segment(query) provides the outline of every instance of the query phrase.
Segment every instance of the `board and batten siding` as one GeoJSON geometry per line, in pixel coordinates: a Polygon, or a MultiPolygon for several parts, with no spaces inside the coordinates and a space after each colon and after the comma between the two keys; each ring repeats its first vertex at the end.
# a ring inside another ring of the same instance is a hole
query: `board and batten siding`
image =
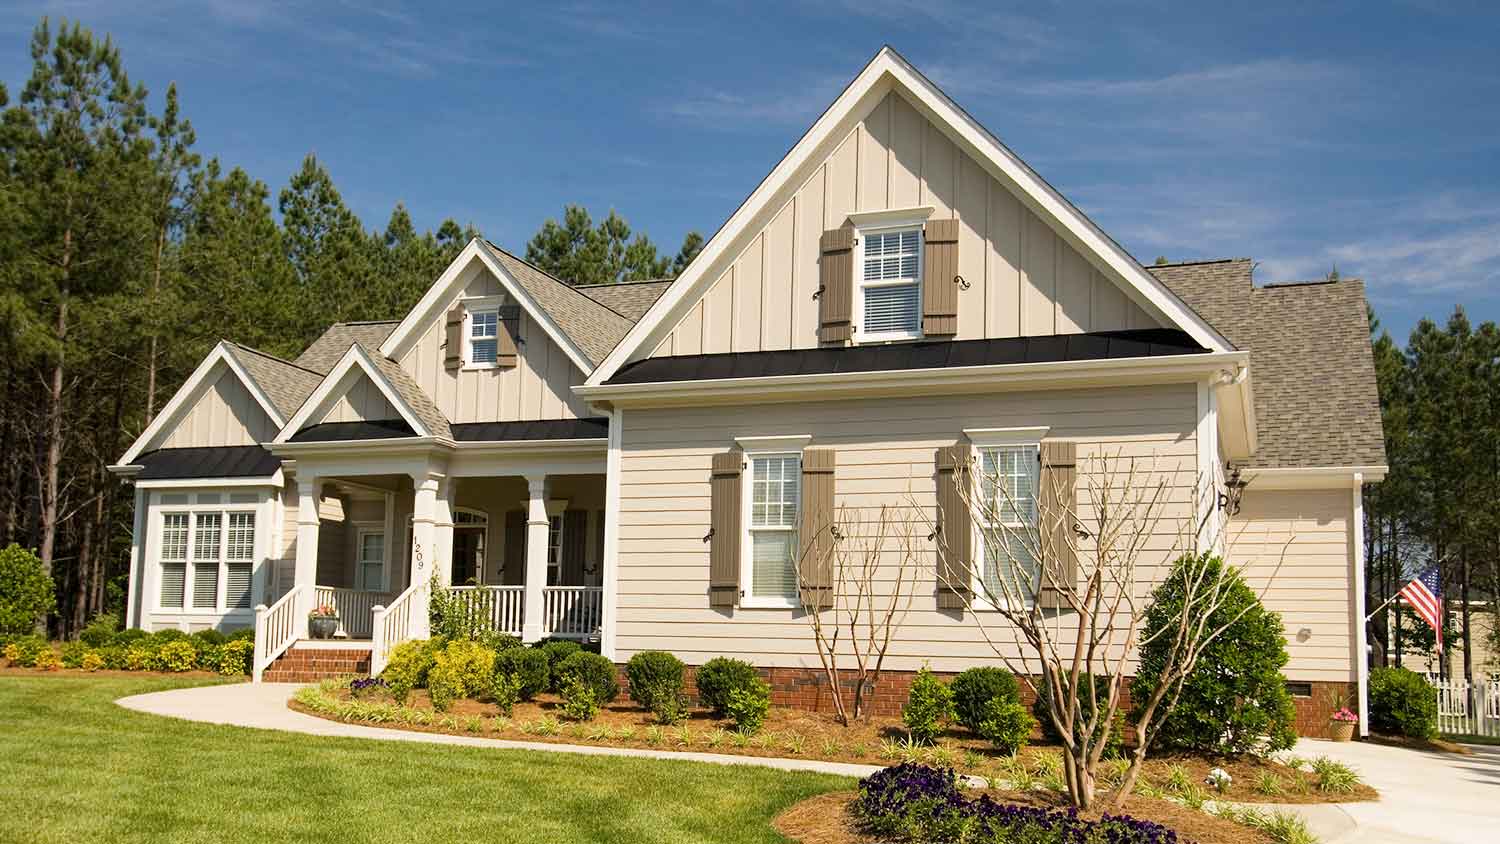
{"type": "Polygon", "coordinates": [[[850,213],[933,205],[933,219],[959,219],[959,272],[971,287],[958,293],[958,340],[1030,336],[1155,327],[1159,324],[993,177],[915,109],[900,93],[887,95],[832,151],[655,349],[652,356],[662,356],[817,347],[819,238],[824,230],[841,227],[850,213]]]}
{"type": "Polygon", "coordinates": [[[379,387],[370,380],[368,376],[360,375],[339,400],[320,418],[309,424],[323,423],[373,421],[401,419],[401,414],[389,401],[379,387]]]}
{"type": "Polygon", "coordinates": [[[278,428],[242,382],[228,367],[221,364],[216,378],[185,413],[167,436],[149,448],[170,448],[251,445],[272,440],[278,432],[278,428]]]}
{"type": "Polygon", "coordinates": [[[573,394],[571,388],[584,382],[586,375],[548,335],[544,328],[523,311],[520,320],[517,365],[509,369],[445,370],[445,314],[463,297],[501,296],[506,292],[488,270],[476,264],[458,286],[463,292],[436,309],[437,316],[398,361],[452,422],[513,421],[577,418],[587,415],[583,402],[573,394]]]}
{"type": "Polygon", "coordinates": [[[1250,587],[1262,593],[1266,607],[1282,614],[1290,662],[1284,673],[1296,680],[1349,681],[1355,679],[1353,561],[1350,525],[1353,510],[1352,493],[1348,487],[1322,490],[1256,489],[1253,484],[1244,491],[1240,513],[1229,522],[1225,540],[1229,561],[1244,567],[1250,587]]]}
{"type": "MultiPolygon", "coordinates": [[[[1191,520],[1196,457],[1196,392],[1190,385],[968,396],[957,400],[926,398],[834,401],[733,407],[627,411],[623,430],[619,524],[617,661],[647,649],[666,648],[693,665],[719,655],[743,658],[762,666],[815,667],[819,664],[810,626],[801,613],[786,609],[711,608],[708,603],[710,502],[711,455],[734,447],[736,436],[812,435],[810,447],[836,451],[835,507],[870,508],[914,501],[930,520],[935,501],[935,450],[961,440],[965,428],[1050,426],[1048,436],[1076,441],[1080,460],[1080,489],[1095,478],[1087,467],[1106,457],[1119,466],[1135,456],[1167,485],[1167,519],[1147,542],[1146,558],[1157,565],[1170,559],[1178,543],[1178,523],[1191,520]]],[[[994,613],[955,614],[937,609],[932,546],[924,523],[915,536],[924,556],[910,615],[897,634],[886,664],[892,670],[914,670],[929,661],[935,670],[952,671],[997,660],[974,620],[977,614],[993,635],[1001,624],[994,613]]],[[[890,564],[881,573],[880,586],[889,594],[896,568],[890,564]]],[[[1080,513],[1086,520],[1091,510],[1081,494],[1080,513]]]]}

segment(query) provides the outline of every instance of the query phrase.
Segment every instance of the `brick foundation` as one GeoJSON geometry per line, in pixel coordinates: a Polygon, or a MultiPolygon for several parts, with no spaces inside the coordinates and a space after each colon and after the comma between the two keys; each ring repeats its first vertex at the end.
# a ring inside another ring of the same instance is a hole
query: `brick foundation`
{"type": "Polygon", "coordinates": [[[335,677],[355,675],[367,676],[370,668],[371,654],[370,649],[336,648],[304,648],[294,647],[289,649],[266,669],[263,679],[267,682],[314,682],[335,677]]]}
{"type": "MultiPolygon", "coordinates": [[[[819,712],[833,712],[833,705],[826,677],[820,669],[800,668],[759,668],[758,673],[772,688],[772,704],[819,712]]],[[[1295,727],[1299,736],[1327,738],[1329,717],[1334,710],[1329,704],[1330,692],[1336,691],[1353,700],[1356,693],[1356,684],[1319,681],[1302,684],[1309,687],[1310,695],[1293,694],[1296,711],[1295,727]]],[[[869,700],[872,714],[881,717],[898,717],[917,672],[909,671],[884,671],[869,700]]],[[[685,690],[691,697],[695,692],[695,666],[688,666],[685,673],[685,690]]],[[[1021,689],[1023,704],[1029,707],[1035,698],[1023,683],[1021,689]]],[[[845,702],[852,701],[853,682],[846,682],[845,702]]],[[[1129,705],[1129,678],[1124,682],[1125,708],[1129,705]]],[[[629,687],[622,664],[619,678],[623,688],[629,687]]],[[[951,681],[955,674],[934,672],[942,680],[951,681]]]]}

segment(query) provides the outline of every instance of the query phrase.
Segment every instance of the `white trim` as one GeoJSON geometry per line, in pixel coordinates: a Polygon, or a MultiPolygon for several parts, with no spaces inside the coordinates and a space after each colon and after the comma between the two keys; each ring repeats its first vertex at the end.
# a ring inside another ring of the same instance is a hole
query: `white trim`
{"type": "Polygon", "coordinates": [[[138,489],[184,489],[207,488],[248,488],[281,487],[284,481],[282,470],[278,469],[270,477],[197,478],[141,480],[133,482],[138,489]]]}
{"type": "Polygon", "coordinates": [[[935,211],[935,206],[926,205],[907,208],[896,208],[854,212],[847,215],[847,219],[856,230],[883,228],[906,228],[923,226],[935,211]]]}
{"type": "Polygon", "coordinates": [[[764,453],[773,452],[777,453],[799,451],[805,448],[811,441],[813,435],[807,434],[797,435],[765,436],[751,436],[735,437],[736,443],[748,454],[755,452],[764,453]]]}
{"type": "Polygon", "coordinates": [[[1194,538],[1196,552],[1201,554],[1215,546],[1219,538],[1216,531],[1218,499],[1217,467],[1218,462],[1216,393],[1208,381],[1202,381],[1196,387],[1196,414],[1195,433],[1196,467],[1193,491],[1195,523],[1199,526],[1194,538]]]}
{"type": "Polygon", "coordinates": [[[654,348],[679,319],[681,311],[700,299],[704,286],[719,277],[724,261],[732,259],[731,249],[769,214],[770,207],[793,179],[840,136],[862,105],[872,106],[893,88],[909,96],[926,118],[945,130],[958,145],[960,153],[972,156],[992,175],[1015,186],[1019,197],[1045,220],[1055,220],[1067,242],[1098,258],[1096,266],[1121,286],[1134,301],[1186,331],[1205,348],[1223,353],[1234,347],[996,138],[888,46],[883,48],[861,71],[706,244],[702,252],[590,375],[585,386],[596,387],[612,377],[625,363],[654,348]]]}
{"type": "MultiPolygon", "coordinates": [[[[366,350],[358,344],[354,343],[287,423],[279,431],[272,443],[285,444],[316,415],[323,413],[353,385],[353,378],[349,377],[358,368],[379,390],[421,439],[432,435],[415,412],[392,386],[376,366],[366,350]]],[[[358,445],[367,446],[365,442],[359,440],[358,445]]],[[[412,438],[404,438],[407,443],[412,438]]]]}
{"type": "Polygon", "coordinates": [[[129,574],[127,580],[127,596],[125,628],[140,628],[144,606],[142,589],[143,565],[145,555],[146,521],[148,506],[148,495],[146,490],[137,485],[134,494],[134,510],[133,514],[129,574]],[[138,607],[136,601],[142,601],[142,605],[138,607]]]}
{"type": "Polygon", "coordinates": [[[1050,430],[1047,425],[1037,427],[967,428],[962,430],[966,437],[978,448],[1018,445],[1038,445],[1050,430]]]}
{"type": "Polygon", "coordinates": [[[264,543],[265,521],[264,506],[275,494],[269,490],[259,494],[255,502],[231,502],[226,499],[211,503],[163,504],[158,494],[151,496],[151,515],[147,522],[149,534],[155,538],[156,555],[146,554],[146,565],[155,568],[152,593],[143,595],[142,611],[144,615],[179,619],[190,616],[220,616],[224,618],[252,615],[257,596],[256,580],[257,572],[268,558],[264,543]],[[213,607],[200,607],[193,604],[194,585],[199,564],[206,561],[197,558],[198,515],[212,514],[220,516],[217,554],[211,562],[216,571],[215,602],[213,607]],[[183,559],[162,560],[160,550],[165,515],[180,515],[186,516],[186,542],[183,559]],[[250,607],[227,608],[228,569],[231,563],[251,565],[250,607]],[[230,515],[249,514],[252,518],[252,537],[251,556],[247,559],[229,560],[230,515]],[[160,569],[164,564],[183,565],[182,607],[161,606],[160,569]]]}
{"type": "Polygon", "coordinates": [[[211,383],[208,379],[218,363],[222,363],[237,376],[277,428],[284,426],[285,420],[264,392],[234,356],[231,343],[220,340],[141,434],[136,438],[116,464],[122,467],[130,465],[164,429],[181,421],[180,417],[211,383]]]}
{"type": "Polygon", "coordinates": [[[1355,601],[1355,653],[1358,702],[1360,715],[1359,730],[1362,737],[1369,736],[1369,704],[1368,669],[1370,656],[1367,635],[1365,552],[1363,492],[1364,477],[1362,473],[1354,473],[1351,486],[1352,506],[1351,543],[1355,601]]]}
{"type": "Polygon", "coordinates": [[[1389,467],[1382,465],[1371,466],[1246,468],[1241,471],[1251,490],[1314,489],[1343,488],[1356,476],[1360,476],[1364,482],[1373,483],[1383,479],[1387,473],[1389,467]]]}
{"type": "Polygon", "coordinates": [[[452,290],[470,264],[476,260],[493,274],[496,279],[510,295],[569,357],[583,373],[588,374],[594,369],[593,363],[553,320],[500,265],[477,236],[470,241],[449,266],[429,288],[422,298],[380,346],[379,353],[398,361],[410,344],[419,337],[418,328],[426,324],[435,316],[432,312],[452,296],[452,290]]]}
{"type": "MultiPolygon", "coordinates": [[[[755,596],[753,589],[754,530],[778,530],[778,528],[756,528],[751,524],[755,458],[780,457],[795,457],[797,461],[798,505],[796,525],[790,528],[779,528],[782,532],[800,533],[800,520],[804,499],[801,472],[801,446],[792,449],[785,441],[789,440],[806,442],[800,437],[743,438],[763,443],[764,447],[744,452],[745,467],[741,474],[741,550],[738,607],[746,609],[796,609],[800,603],[794,598],[771,596],[755,596]]],[[[792,545],[794,558],[800,543],[800,539],[792,545]]]]}
{"type": "Polygon", "coordinates": [[[854,322],[853,341],[856,345],[918,340],[923,338],[922,312],[923,290],[925,283],[925,240],[924,221],[905,217],[899,218],[887,215],[886,221],[855,226],[855,244],[852,257],[854,270],[852,318],[854,322]],[[912,330],[872,333],[865,331],[865,294],[867,287],[908,286],[912,282],[905,279],[869,281],[865,276],[865,246],[868,236],[896,232],[916,232],[916,274],[915,278],[916,298],[915,324],[912,330]]]}
{"type": "Polygon", "coordinates": [[[355,578],[356,588],[362,589],[362,567],[372,562],[363,560],[365,536],[377,535],[382,536],[380,588],[372,591],[388,592],[391,562],[390,545],[391,536],[387,530],[387,522],[355,521],[356,534],[355,565],[355,578]]]}
{"type": "Polygon", "coordinates": [[[618,575],[619,514],[621,503],[622,468],[621,464],[624,409],[605,411],[609,421],[608,448],[606,462],[606,483],[604,509],[605,526],[604,530],[601,579],[602,586],[601,627],[601,653],[612,660],[616,658],[617,627],[618,575]]]}

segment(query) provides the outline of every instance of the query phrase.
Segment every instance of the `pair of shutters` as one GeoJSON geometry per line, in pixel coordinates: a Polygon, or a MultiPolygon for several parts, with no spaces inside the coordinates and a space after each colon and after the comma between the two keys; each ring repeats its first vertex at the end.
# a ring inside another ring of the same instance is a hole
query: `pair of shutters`
{"type": "MultiPolygon", "coordinates": [[[[588,515],[586,510],[569,509],[563,512],[561,557],[559,574],[561,585],[580,585],[584,582],[588,540],[587,533],[588,515]]],[[[527,534],[526,512],[520,510],[513,510],[506,513],[505,528],[505,582],[510,585],[524,584],[527,534]]]]}
{"type": "MultiPolygon", "coordinates": [[[[973,525],[968,503],[973,480],[969,445],[954,445],[938,449],[936,457],[938,520],[938,608],[943,609],[962,609],[970,603],[973,575],[969,563],[977,549],[972,549],[973,525]]],[[[1040,450],[1040,482],[1037,496],[1040,503],[1043,553],[1041,587],[1036,603],[1042,608],[1061,609],[1069,607],[1065,596],[1077,583],[1077,548],[1068,535],[1074,530],[1073,512],[1056,513],[1045,503],[1061,501],[1076,509],[1076,443],[1043,440],[1040,450]]]]}
{"type": "MultiPolygon", "coordinates": [[[[520,313],[518,306],[500,307],[497,320],[496,363],[501,368],[510,368],[517,365],[517,338],[520,313]]],[[[460,302],[447,312],[445,321],[444,364],[446,370],[454,372],[463,366],[465,306],[460,302]]]]}
{"type": "MultiPolygon", "coordinates": [[[[833,582],[833,561],[831,555],[835,520],[834,503],[834,482],[837,453],[830,449],[804,449],[801,454],[801,503],[797,568],[799,583],[799,599],[805,607],[825,608],[831,605],[833,582]]],[[[711,506],[709,598],[711,607],[734,607],[740,594],[742,523],[742,476],[746,468],[745,455],[737,450],[713,455],[711,467],[711,506]]]]}
{"type": "MultiPolygon", "coordinates": [[[[928,220],[924,227],[922,291],[922,330],[925,338],[951,337],[957,333],[959,221],[954,219],[928,220]]],[[[852,339],[856,268],[853,260],[854,228],[846,227],[824,231],[820,240],[819,338],[822,343],[840,344],[852,339]]]]}

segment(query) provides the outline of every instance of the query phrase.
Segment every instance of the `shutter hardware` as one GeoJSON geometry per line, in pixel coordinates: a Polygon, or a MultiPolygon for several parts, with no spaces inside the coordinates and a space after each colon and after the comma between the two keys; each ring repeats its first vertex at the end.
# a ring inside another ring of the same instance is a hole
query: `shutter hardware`
{"type": "Polygon", "coordinates": [[[970,290],[971,284],[964,279],[961,275],[955,275],[953,281],[960,286],[960,290],[970,290]]]}
{"type": "Polygon", "coordinates": [[[711,527],[709,532],[704,536],[702,541],[706,543],[710,541],[714,535],[715,529],[711,527]]]}

